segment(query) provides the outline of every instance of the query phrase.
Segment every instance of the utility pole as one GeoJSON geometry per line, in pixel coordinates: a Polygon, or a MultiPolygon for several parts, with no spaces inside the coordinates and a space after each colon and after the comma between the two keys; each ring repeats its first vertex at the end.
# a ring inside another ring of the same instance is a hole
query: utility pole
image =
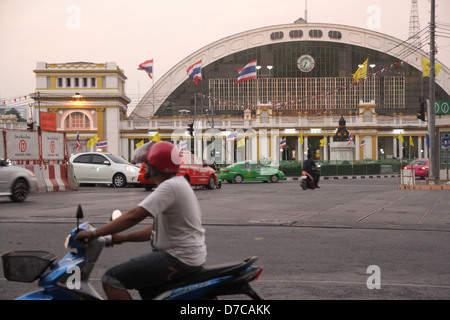
{"type": "Polygon", "coordinates": [[[429,94],[428,115],[428,126],[430,149],[430,172],[428,180],[428,184],[437,184],[439,179],[439,139],[437,139],[435,124],[435,0],[431,0],[431,8],[430,31],[430,90],[429,94]]]}

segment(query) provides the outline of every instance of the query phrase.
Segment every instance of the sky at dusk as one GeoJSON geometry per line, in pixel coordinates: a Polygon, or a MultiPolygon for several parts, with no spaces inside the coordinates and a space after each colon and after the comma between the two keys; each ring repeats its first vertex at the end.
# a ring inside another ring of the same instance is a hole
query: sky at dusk
{"type": "MultiPolygon", "coordinates": [[[[235,34],[262,27],[290,23],[305,16],[305,0],[229,0],[225,1],[209,0],[71,0],[0,0],[0,100],[27,95],[35,91],[36,84],[34,71],[37,62],[58,63],[81,61],[100,63],[115,61],[128,78],[125,92],[135,102],[145,94],[152,85],[152,81],[144,71],[137,70],[139,64],[153,57],[155,82],[181,60],[210,43],[235,34]]],[[[308,22],[341,24],[370,29],[404,40],[408,39],[411,0],[308,0],[308,22]]],[[[436,40],[438,51],[437,59],[450,68],[450,0],[436,0],[437,8],[438,36],[436,40]]],[[[430,20],[430,1],[418,0],[419,6],[420,29],[427,27],[430,20]]],[[[427,44],[423,49],[430,49],[427,44]]]]}

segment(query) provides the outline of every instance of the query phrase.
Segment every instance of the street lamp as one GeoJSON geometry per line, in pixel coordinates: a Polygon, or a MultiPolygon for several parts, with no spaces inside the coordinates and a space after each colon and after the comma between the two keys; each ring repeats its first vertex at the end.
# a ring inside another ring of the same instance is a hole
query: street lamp
{"type": "Polygon", "coordinates": [[[370,64],[369,67],[371,68],[371,72],[373,80],[373,100],[375,104],[375,79],[374,75],[373,70],[376,65],[374,64],[370,64]]]}
{"type": "Polygon", "coordinates": [[[261,66],[257,65],[256,68],[257,69],[256,74],[256,81],[257,89],[256,87],[257,91],[257,105],[260,101],[259,100],[259,85],[258,81],[259,83],[258,76],[259,71],[261,68],[261,66]]]}
{"type": "MultiPolygon", "coordinates": [[[[267,68],[269,71],[269,73],[268,86],[270,81],[271,75],[271,69],[274,67],[270,65],[268,65],[267,68]]],[[[267,101],[272,101],[271,100],[271,99],[269,100],[269,89],[268,91],[268,95],[267,99],[268,97],[267,101]]],[[[271,85],[270,87],[272,87],[271,85]]]]}

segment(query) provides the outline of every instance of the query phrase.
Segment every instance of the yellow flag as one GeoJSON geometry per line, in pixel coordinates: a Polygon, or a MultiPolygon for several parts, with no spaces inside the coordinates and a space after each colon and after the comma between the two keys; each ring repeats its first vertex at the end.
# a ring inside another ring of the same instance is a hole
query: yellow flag
{"type": "MultiPolygon", "coordinates": [[[[430,60],[424,57],[422,57],[422,61],[423,77],[429,77],[430,75],[430,60]]],[[[442,65],[436,64],[435,65],[435,76],[437,76],[442,67],[442,65]]]]}
{"type": "Polygon", "coordinates": [[[88,148],[92,146],[95,146],[98,141],[99,141],[99,138],[96,134],[94,137],[88,140],[87,145],[88,148]]]}
{"type": "Polygon", "coordinates": [[[325,146],[325,138],[324,138],[320,140],[320,146],[325,146]]]}
{"type": "Polygon", "coordinates": [[[358,67],[357,71],[353,74],[352,75],[354,79],[355,82],[366,77],[367,75],[367,73],[368,57],[365,62],[359,67],[358,67]]]}
{"type": "Polygon", "coordinates": [[[411,146],[414,146],[413,140],[412,136],[410,136],[409,143],[411,146]]]}
{"type": "Polygon", "coordinates": [[[397,140],[398,138],[401,142],[402,144],[404,141],[404,139],[402,134],[401,134],[397,136],[397,140]]]}
{"type": "Polygon", "coordinates": [[[94,138],[92,138],[88,140],[87,145],[88,148],[95,145],[95,141],[94,138]]]}
{"type": "Polygon", "coordinates": [[[142,140],[136,144],[135,147],[137,148],[143,145],[144,144],[144,140],[142,140]]]}
{"type": "Polygon", "coordinates": [[[301,134],[299,138],[299,143],[302,144],[304,143],[303,133],[301,131],[301,134]]]}
{"type": "Polygon", "coordinates": [[[241,138],[237,143],[237,148],[245,146],[245,138],[241,138]]]}
{"type": "Polygon", "coordinates": [[[153,142],[157,142],[161,141],[161,138],[159,132],[158,132],[153,136],[152,141],[153,142]]]}

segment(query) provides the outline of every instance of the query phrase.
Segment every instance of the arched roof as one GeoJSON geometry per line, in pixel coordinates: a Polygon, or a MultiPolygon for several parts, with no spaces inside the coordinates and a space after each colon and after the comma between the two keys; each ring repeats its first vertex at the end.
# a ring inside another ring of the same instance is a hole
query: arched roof
{"type": "MultiPolygon", "coordinates": [[[[220,59],[247,49],[278,43],[297,41],[323,41],[340,43],[363,47],[388,54],[402,61],[406,61],[416,69],[422,70],[422,58],[427,56],[425,52],[413,47],[409,43],[388,35],[366,29],[342,25],[315,23],[290,24],[270,26],[251,30],[233,35],[214,42],[196,51],[172,67],[144,96],[133,111],[131,116],[146,117],[153,115],[170,94],[188,78],[186,71],[188,67],[201,59],[203,68],[220,59]],[[302,30],[302,36],[294,39],[289,33],[294,30],[302,30]],[[310,30],[322,30],[322,37],[316,37],[310,34],[310,30]],[[282,37],[276,36],[282,34],[282,37]]],[[[444,65],[436,79],[437,84],[450,96],[450,69],[444,65]]]]}

